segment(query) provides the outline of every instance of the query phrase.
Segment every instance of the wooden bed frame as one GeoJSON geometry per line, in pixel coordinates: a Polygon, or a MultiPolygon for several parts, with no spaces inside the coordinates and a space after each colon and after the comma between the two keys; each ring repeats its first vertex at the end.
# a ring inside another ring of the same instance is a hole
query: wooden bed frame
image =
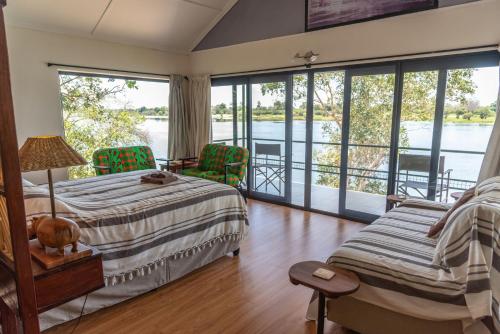
{"type": "Polygon", "coordinates": [[[27,235],[27,227],[25,223],[25,213],[21,175],[18,154],[18,147],[11,88],[6,35],[3,9],[6,5],[6,0],[0,0],[0,148],[1,164],[3,176],[3,180],[8,180],[4,185],[0,195],[5,197],[10,230],[13,261],[3,254],[0,257],[0,271],[4,273],[0,279],[0,311],[3,333],[14,333],[23,332],[28,334],[39,333],[38,312],[35,294],[35,288],[27,235]]]}

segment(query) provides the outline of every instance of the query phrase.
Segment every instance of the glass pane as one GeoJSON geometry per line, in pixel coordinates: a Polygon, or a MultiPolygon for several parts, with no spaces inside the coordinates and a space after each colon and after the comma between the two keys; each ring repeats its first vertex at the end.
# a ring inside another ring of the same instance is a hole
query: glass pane
{"type": "Polygon", "coordinates": [[[327,72],[315,73],[314,81],[313,136],[313,152],[311,196],[311,208],[338,214],[341,141],[341,135],[343,108],[344,80],[345,73],[342,71],[335,72],[327,72]]]}
{"type": "Polygon", "coordinates": [[[271,82],[273,83],[255,84],[252,85],[252,135],[253,191],[266,194],[283,197],[285,196],[285,88],[285,82],[271,82]]]}
{"type": "Polygon", "coordinates": [[[395,74],[378,74],[376,75],[354,76],[352,80],[348,159],[346,205],[346,209],[378,215],[385,213],[388,172],[388,162],[391,134],[394,94],[395,74]]]}
{"type": "MultiPolygon", "coordinates": [[[[89,77],[76,75],[60,74],[60,87],[65,133],[65,137],[69,144],[85,157],[88,161],[92,161],[92,155],[98,148],[137,145],[150,145],[156,158],[166,158],[168,147],[168,114],[169,86],[168,82],[155,82],[114,78],[89,77]]],[[[96,175],[91,165],[79,167],[70,168],[69,175],[72,179],[96,175]]]]}
{"type": "Polygon", "coordinates": [[[293,105],[292,156],[292,191],[291,202],[296,205],[303,206],[304,202],[305,165],[305,154],[306,126],[307,92],[307,75],[303,74],[293,76],[293,105]]]}
{"type": "Polygon", "coordinates": [[[498,67],[488,67],[486,68],[472,68],[452,70],[448,71],[448,76],[445,107],[445,117],[442,131],[441,154],[444,158],[444,175],[440,173],[439,185],[442,177],[445,186],[449,184],[449,190],[443,192],[442,201],[453,201],[450,195],[454,192],[461,192],[475,185],[496,116],[496,105],[498,93],[499,71],[498,67]],[[450,178],[448,181],[448,169],[450,178]]]}
{"type": "Polygon", "coordinates": [[[233,85],[227,86],[215,86],[211,88],[211,98],[212,120],[212,141],[215,143],[224,143],[228,145],[233,145],[233,85]]]}
{"type": "Polygon", "coordinates": [[[438,71],[424,71],[422,72],[414,72],[404,73],[402,104],[400,132],[398,154],[398,171],[396,183],[396,193],[400,195],[423,198],[427,197],[429,178],[431,153],[433,134],[438,76],[438,71]]]}

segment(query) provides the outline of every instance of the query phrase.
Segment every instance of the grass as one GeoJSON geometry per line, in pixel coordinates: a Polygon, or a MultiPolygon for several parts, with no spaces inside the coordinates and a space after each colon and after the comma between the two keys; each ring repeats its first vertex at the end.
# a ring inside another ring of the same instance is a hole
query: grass
{"type": "Polygon", "coordinates": [[[476,124],[489,125],[493,125],[495,121],[495,116],[491,116],[485,119],[481,119],[479,116],[475,115],[469,120],[461,118],[456,118],[455,114],[451,114],[443,120],[446,123],[467,124],[476,124]]]}
{"type": "MultiPolygon", "coordinates": [[[[493,125],[495,121],[495,116],[491,116],[485,119],[481,119],[479,116],[475,115],[469,120],[461,118],[456,118],[456,114],[449,114],[444,120],[444,124],[468,124],[493,125]]],[[[251,117],[256,121],[284,121],[285,119],[283,114],[274,115],[276,114],[258,114],[251,117]]],[[[214,120],[218,122],[232,122],[232,115],[225,115],[221,121],[220,116],[214,117],[214,120]]],[[[328,116],[314,114],[314,121],[328,121],[333,119],[328,116]]],[[[297,120],[304,121],[306,118],[304,112],[299,114],[294,114],[293,120],[297,120]]]]}

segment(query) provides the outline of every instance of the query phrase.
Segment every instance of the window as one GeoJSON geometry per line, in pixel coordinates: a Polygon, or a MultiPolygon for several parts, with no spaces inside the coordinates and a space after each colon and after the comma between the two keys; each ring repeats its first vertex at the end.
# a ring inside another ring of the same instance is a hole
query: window
{"type": "Polygon", "coordinates": [[[315,73],[314,80],[313,128],[312,157],[313,160],[312,165],[311,207],[322,211],[335,213],[339,213],[338,202],[331,198],[339,198],[340,164],[344,89],[345,71],[336,71],[334,72],[321,72],[315,73]]]}
{"type": "Polygon", "coordinates": [[[212,141],[218,143],[224,143],[232,146],[234,133],[233,124],[234,121],[233,116],[233,86],[221,86],[217,87],[212,87],[211,91],[212,115],[212,141]]]}
{"type": "Polygon", "coordinates": [[[212,128],[212,141],[215,143],[224,143],[228,145],[238,144],[240,146],[246,146],[246,124],[245,101],[246,85],[225,85],[223,86],[213,86],[211,89],[212,128]]]}
{"type": "MultiPolygon", "coordinates": [[[[94,76],[60,72],[60,88],[66,141],[90,162],[94,151],[100,148],[134,145],[150,145],[156,158],[167,157],[168,143],[168,101],[169,87],[167,81],[133,79],[127,78],[94,76]]],[[[70,168],[70,179],[96,175],[90,166],[70,168]]]]}
{"type": "Polygon", "coordinates": [[[387,210],[386,195],[394,193],[446,202],[452,200],[452,194],[469,188],[475,184],[496,116],[496,100],[498,92],[498,52],[485,52],[480,54],[462,55],[340,67],[257,74],[244,77],[215,79],[215,83],[227,85],[214,88],[212,96],[214,107],[222,103],[221,96],[226,96],[228,110],[235,106],[235,87],[248,85],[250,106],[241,105],[241,113],[248,113],[249,124],[241,122],[234,110],[214,115],[228,131],[215,132],[218,122],[214,122],[214,139],[237,142],[238,133],[248,134],[252,159],[249,163],[249,189],[251,197],[288,204],[365,221],[372,221],[387,210]],[[224,124],[232,120],[233,126],[224,124]]]}
{"type": "Polygon", "coordinates": [[[499,69],[496,67],[468,68],[449,70],[447,74],[447,84],[444,114],[444,120],[442,130],[441,154],[445,159],[445,169],[450,171],[450,190],[447,195],[449,200],[452,192],[465,190],[473,186],[478,178],[481,165],[496,117],[496,106],[498,90],[498,77],[499,69]],[[456,94],[457,90],[462,90],[463,94],[456,94]]]}

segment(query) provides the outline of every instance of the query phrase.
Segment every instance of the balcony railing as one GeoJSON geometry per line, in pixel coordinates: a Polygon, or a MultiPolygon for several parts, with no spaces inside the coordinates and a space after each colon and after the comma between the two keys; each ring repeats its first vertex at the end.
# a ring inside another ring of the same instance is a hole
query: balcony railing
{"type": "MultiPolygon", "coordinates": [[[[352,167],[348,167],[347,176],[352,177],[383,181],[388,181],[389,171],[352,167]]],[[[464,179],[455,178],[451,177],[448,182],[446,178],[444,181],[449,183],[450,194],[453,191],[463,191],[472,187],[476,184],[476,180],[464,179]]],[[[335,165],[321,164],[312,162],[312,172],[334,175],[340,175],[340,166],[335,165]]],[[[479,155],[484,156],[485,152],[477,151],[469,151],[442,149],[441,152],[444,153],[479,155]]],[[[428,182],[428,176],[409,172],[408,177],[415,181],[428,182]]],[[[349,144],[349,147],[355,147],[378,148],[390,150],[389,146],[383,145],[349,144]]],[[[292,169],[305,171],[305,162],[299,161],[292,161],[292,169]]],[[[410,151],[415,151],[430,152],[431,150],[426,148],[412,147],[400,147],[399,150],[410,151]]],[[[320,141],[313,141],[312,145],[341,146],[341,143],[332,143],[320,141]]],[[[254,141],[262,141],[269,142],[284,143],[285,140],[260,138],[253,138],[254,141]]],[[[234,139],[220,139],[213,142],[220,143],[224,142],[232,143],[234,139]]],[[[305,141],[292,140],[293,144],[305,144],[305,141]]],[[[279,160],[268,159],[268,160],[279,164],[279,160]]],[[[438,176],[438,184],[442,182],[442,177],[438,176]]],[[[244,138],[238,138],[238,141],[247,140],[244,138]]],[[[254,163],[257,161],[255,157],[252,157],[254,163]]],[[[398,177],[397,182],[404,181],[398,177]]],[[[406,181],[406,172],[405,179],[406,181]]]]}

